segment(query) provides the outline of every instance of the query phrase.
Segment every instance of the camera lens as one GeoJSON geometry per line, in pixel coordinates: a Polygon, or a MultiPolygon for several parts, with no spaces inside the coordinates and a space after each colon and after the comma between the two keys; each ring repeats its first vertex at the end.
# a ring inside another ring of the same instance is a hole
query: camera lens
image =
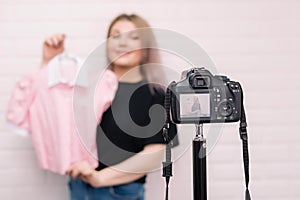
{"type": "Polygon", "coordinates": [[[229,102],[225,101],[226,102],[221,102],[218,107],[218,112],[222,117],[226,117],[230,116],[233,112],[233,108],[231,104],[229,102]]]}

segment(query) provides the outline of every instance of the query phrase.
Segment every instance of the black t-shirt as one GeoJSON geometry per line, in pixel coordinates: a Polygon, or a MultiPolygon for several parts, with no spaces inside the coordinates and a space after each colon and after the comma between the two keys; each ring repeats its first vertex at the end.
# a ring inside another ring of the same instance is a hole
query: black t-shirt
{"type": "MultiPolygon", "coordinates": [[[[101,123],[97,126],[97,145],[99,161],[99,167],[95,170],[100,170],[119,163],[125,160],[143,150],[144,147],[149,144],[158,144],[165,143],[162,134],[162,130],[165,118],[165,115],[163,107],[165,94],[163,89],[156,87],[153,88],[153,92],[150,92],[150,89],[146,81],[140,81],[142,82],[132,83],[119,82],[119,86],[111,106],[103,115],[101,123]]],[[[170,137],[174,138],[177,132],[176,125],[171,124],[169,132],[170,137]]],[[[135,181],[136,182],[145,183],[145,176],[135,181]]]]}

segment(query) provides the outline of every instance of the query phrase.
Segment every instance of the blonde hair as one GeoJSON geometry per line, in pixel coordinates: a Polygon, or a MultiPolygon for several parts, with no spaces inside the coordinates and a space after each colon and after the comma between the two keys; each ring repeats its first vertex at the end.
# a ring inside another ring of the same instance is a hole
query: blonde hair
{"type": "MultiPolygon", "coordinates": [[[[129,14],[121,14],[115,18],[111,23],[108,30],[107,35],[107,40],[111,35],[111,31],[113,26],[119,21],[126,20],[131,22],[135,25],[139,32],[141,36],[142,46],[143,50],[143,54],[142,59],[140,65],[140,69],[143,76],[149,84],[150,90],[152,93],[155,86],[165,87],[167,83],[165,75],[161,65],[160,66],[161,60],[159,53],[159,51],[157,48],[157,43],[154,35],[149,24],[146,20],[139,16],[135,14],[127,15],[129,14]]],[[[113,66],[109,67],[113,70],[113,66]]],[[[108,60],[109,63],[112,62],[108,60]]]]}

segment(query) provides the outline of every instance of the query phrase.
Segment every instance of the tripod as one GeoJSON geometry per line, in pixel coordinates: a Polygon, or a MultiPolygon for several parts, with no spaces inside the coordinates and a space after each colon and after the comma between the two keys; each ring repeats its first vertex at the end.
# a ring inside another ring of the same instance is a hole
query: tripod
{"type": "Polygon", "coordinates": [[[207,200],[207,181],[206,162],[206,147],[207,147],[206,143],[206,139],[204,138],[203,129],[203,124],[196,124],[196,136],[193,141],[193,186],[194,200],[207,200]]]}

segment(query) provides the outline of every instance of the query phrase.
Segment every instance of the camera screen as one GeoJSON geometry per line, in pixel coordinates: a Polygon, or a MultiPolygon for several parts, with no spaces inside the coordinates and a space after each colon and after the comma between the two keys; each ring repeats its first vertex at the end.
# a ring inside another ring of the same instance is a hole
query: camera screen
{"type": "Polygon", "coordinates": [[[186,118],[205,117],[210,117],[210,94],[208,93],[202,93],[200,94],[180,94],[180,117],[182,118],[186,118]]]}

